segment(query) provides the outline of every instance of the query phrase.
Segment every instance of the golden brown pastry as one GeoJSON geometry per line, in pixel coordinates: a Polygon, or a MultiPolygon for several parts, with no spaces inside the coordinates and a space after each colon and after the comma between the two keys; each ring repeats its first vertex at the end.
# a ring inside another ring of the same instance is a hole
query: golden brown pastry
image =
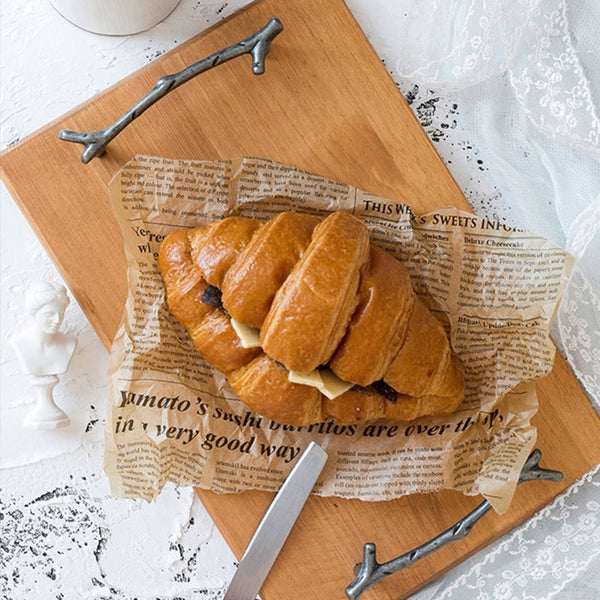
{"type": "Polygon", "coordinates": [[[289,370],[308,372],[328,362],[344,335],[358,300],[357,292],[360,280],[360,270],[367,261],[369,250],[369,234],[365,225],[348,213],[336,212],[319,224],[315,229],[309,246],[275,296],[262,328],[260,336],[261,344],[267,355],[281,363],[289,370]]]}
{"type": "Polygon", "coordinates": [[[455,411],[464,396],[464,381],[459,361],[452,352],[444,328],[413,291],[407,269],[389,253],[370,245],[367,225],[347,212],[334,212],[325,219],[292,212],[283,213],[264,224],[254,219],[230,217],[201,228],[174,231],[162,242],[158,264],[166,287],[168,308],[188,331],[194,344],[206,361],[226,375],[235,393],[248,407],[277,422],[299,426],[318,422],[330,416],[345,424],[380,418],[404,420],[455,411]],[[254,327],[258,344],[254,347],[245,347],[233,325],[254,327]],[[305,383],[316,375],[317,387],[305,383]],[[322,388],[322,380],[334,382],[322,388]]]}
{"type": "Polygon", "coordinates": [[[286,212],[280,214],[265,224],[248,243],[237,261],[228,269],[221,286],[223,304],[230,315],[240,322],[255,328],[261,328],[276,294],[306,249],[311,239],[314,228],[321,221],[318,217],[306,214],[286,212]]]}
{"type": "Polygon", "coordinates": [[[246,364],[259,353],[260,349],[252,348],[248,349],[243,347],[241,341],[232,328],[228,316],[221,310],[212,305],[202,301],[207,285],[199,270],[192,261],[191,253],[192,249],[190,230],[179,230],[169,235],[169,243],[161,245],[159,264],[169,266],[161,270],[167,291],[167,301],[170,311],[188,331],[195,346],[209,364],[227,375],[246,364]]]}
{"type": "Polygon", "coordinates": [[[330,362],[331,369],[342,378],[363,386],[383,378],[404,341],[416,300],[406,268],[390,254],[379,248],[371,247],[369,260],[362,275],[357,307],[341,343],[337,348],[330,362]]]}

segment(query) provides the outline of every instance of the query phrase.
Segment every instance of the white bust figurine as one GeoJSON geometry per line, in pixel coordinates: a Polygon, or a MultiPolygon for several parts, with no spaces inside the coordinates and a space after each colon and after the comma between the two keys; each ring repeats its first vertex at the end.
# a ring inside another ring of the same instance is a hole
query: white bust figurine
{"type": "Polygon", "coordinates": [[[31,384],[36,390],[36,404],[25,420],[24,426],[39,429],[51,429],[68,425],[71,419],[54,403],[53,391],[59,380],[58,375],[66,372],[74,352],[77,341],[76,337],[64,334],[59,331],[69,299],[63,286],[48,282],[39,282],[31,285],[25,298],[25,308],[31,320],[30,326],[14,336],[11,340],[23,372],[30,375],[31,384]]]}

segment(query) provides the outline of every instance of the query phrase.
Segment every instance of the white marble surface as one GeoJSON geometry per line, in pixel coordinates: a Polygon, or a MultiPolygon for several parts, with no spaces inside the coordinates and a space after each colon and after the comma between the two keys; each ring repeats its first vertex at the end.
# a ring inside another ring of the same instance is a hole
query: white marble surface
{"type": "MultiPolygon", "coordinates": [[[[78,336],[78,346],[69,369],[56,388],[56,399],[73,421],[69,427],[54,431],[25,431],[20,424],[32,403],[31,389],[9,344],[9,337],[24,326],[23,296],[29,281],[40,279],[61,282],[61,277],[2,184],[1,193],[1,382],[0,457],[1,499],[0,588],[5,599],[88,598],[126,600],[220,599],[235,569],[235,558],[191,490],[169,487],[152,503],[111,499],[102,469],[107,353],[74,301],[68,307],[62,331],[78,336]]],[[[46,0],[4,0],[1,4],[1,148],[6,148],[249,2],[245,1],[211,2],[184,0],[166,20],[146,32],[126,37],[99,36],[79,29],[61,17],[46,0]]],[[[596,598],[600,596],[600,478],[596,469],[531,521],[471,559],[420,593],[418,598],[596,598]]],[[[502,179],[490,173],[488,148],[473,143],[469,130],[462,127],[464,108],[452,93],[443,94],[398,75],[398,27],[414,7],[411,2],[351,0],[348,4],[477,213],[508,221],[519,218],[502,179]]],[[[553,216],[540,212],[536,222],[544,233],[564,246],[568,240],[552,224],[553,216]]],[[[600,84],[600,77],[591,77],[593,93],[600,84]]],[[[591,58],[587,70],[598,76],[591,58]]]]}

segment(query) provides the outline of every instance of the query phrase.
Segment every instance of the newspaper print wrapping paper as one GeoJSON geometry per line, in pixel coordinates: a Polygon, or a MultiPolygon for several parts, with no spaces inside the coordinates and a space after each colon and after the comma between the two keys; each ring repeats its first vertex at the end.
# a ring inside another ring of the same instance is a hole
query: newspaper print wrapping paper
{"type": "Polygon", "coordinates": [[[122,321],[111,350],[105,464],[113,495],[153,499],[168,481],[227,493],[248,489],[277,490],[300,454],[312,439],[331,455],[314,493],[374,501],[448,488],[486,497],[499,513],[508,509],[522,465],[536,442],[536,431],[530,422],[538,407],[534,381],[551,371],[555,348],[549,337],[549,327],[572,269],[571,256],[541,237],[451,208],[416,216],[409,207],[274,161],[247,157],[222,161],[185,161],[138,155],[117,172],[110,185],[111,201],[123,231],[128,264],[129,293],[122,321]],[[264,219],[287,209],[322,215],[346,209],[366,221],[373,243],[393,252],[408,267],[415,290],[447,328],[454,350],[463,361],[467,388],[464,401],[454,414],[401,422],[380,420],[352,425],[340,424],[331,419],[305,427],[286,426],[252,412],[235,397],[224,376],[207,365],[194,348],[185,330],[168,311],[157,259],[160,243],[172,229],[197,227],[233,214],[264,219]]]}

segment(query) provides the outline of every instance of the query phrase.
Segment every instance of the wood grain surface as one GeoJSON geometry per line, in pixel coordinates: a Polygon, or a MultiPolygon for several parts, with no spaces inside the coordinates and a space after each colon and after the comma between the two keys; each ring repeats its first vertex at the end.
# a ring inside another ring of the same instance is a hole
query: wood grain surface
{"type": "MultiPolygon", "coordinates": [[[[163,56],[110,89],[12,147],[0,156],[0,173],[9,190],[44,245],[104,344],[109,348],[120,321],[127,292],[126,267],[120,230],[110,207],[107,185],[113,174],[134,155],[141,153],[181,159],[219,159],[245,155],[266,157],[345,182],[382,196],[410,204],[417,213],[451,205],[470,210],[461,192],[342,0],[261,0],[163,56]],[[280,17],[285,29],[271,45],[264,75],[252,75],[250,56],[243,56],[202,75],[167,95],[111,142],[105,154],[84,166],[79,159],[83,147],[58,140],[59,129],[95,131],[112,123],[155,85],[160,76],[178,71],[217,50],[239,41],[266,24],[272,16],[280,17]]],[[[379,561],[386,561],[429,539],[463,516],[481,501],[451,491],[376,503],[311,497],[262,590],[263,600],[298,598],[345,598],[344,588],[353,578],[353,565],[362,559],[362,545],[368,541],[376,542],[379,561]]],[[[542,450],[542,465],[565,472],[562,483],[532,482],[520,486],[509,511],[502,516],[490,512],[468,537],[379,583],[364,594],[365,600],[395,600],[405,597],[529,517],[600,460],[600,421],[567,365],[558,355],[554,370],[539,384],[540,410],[534,421],[539,433],[537,447],[542,450]]],[[[235,553],[240,556],[273,496],[259,491],[224,496],[197,489],[200,498],[235,553]]]]}

